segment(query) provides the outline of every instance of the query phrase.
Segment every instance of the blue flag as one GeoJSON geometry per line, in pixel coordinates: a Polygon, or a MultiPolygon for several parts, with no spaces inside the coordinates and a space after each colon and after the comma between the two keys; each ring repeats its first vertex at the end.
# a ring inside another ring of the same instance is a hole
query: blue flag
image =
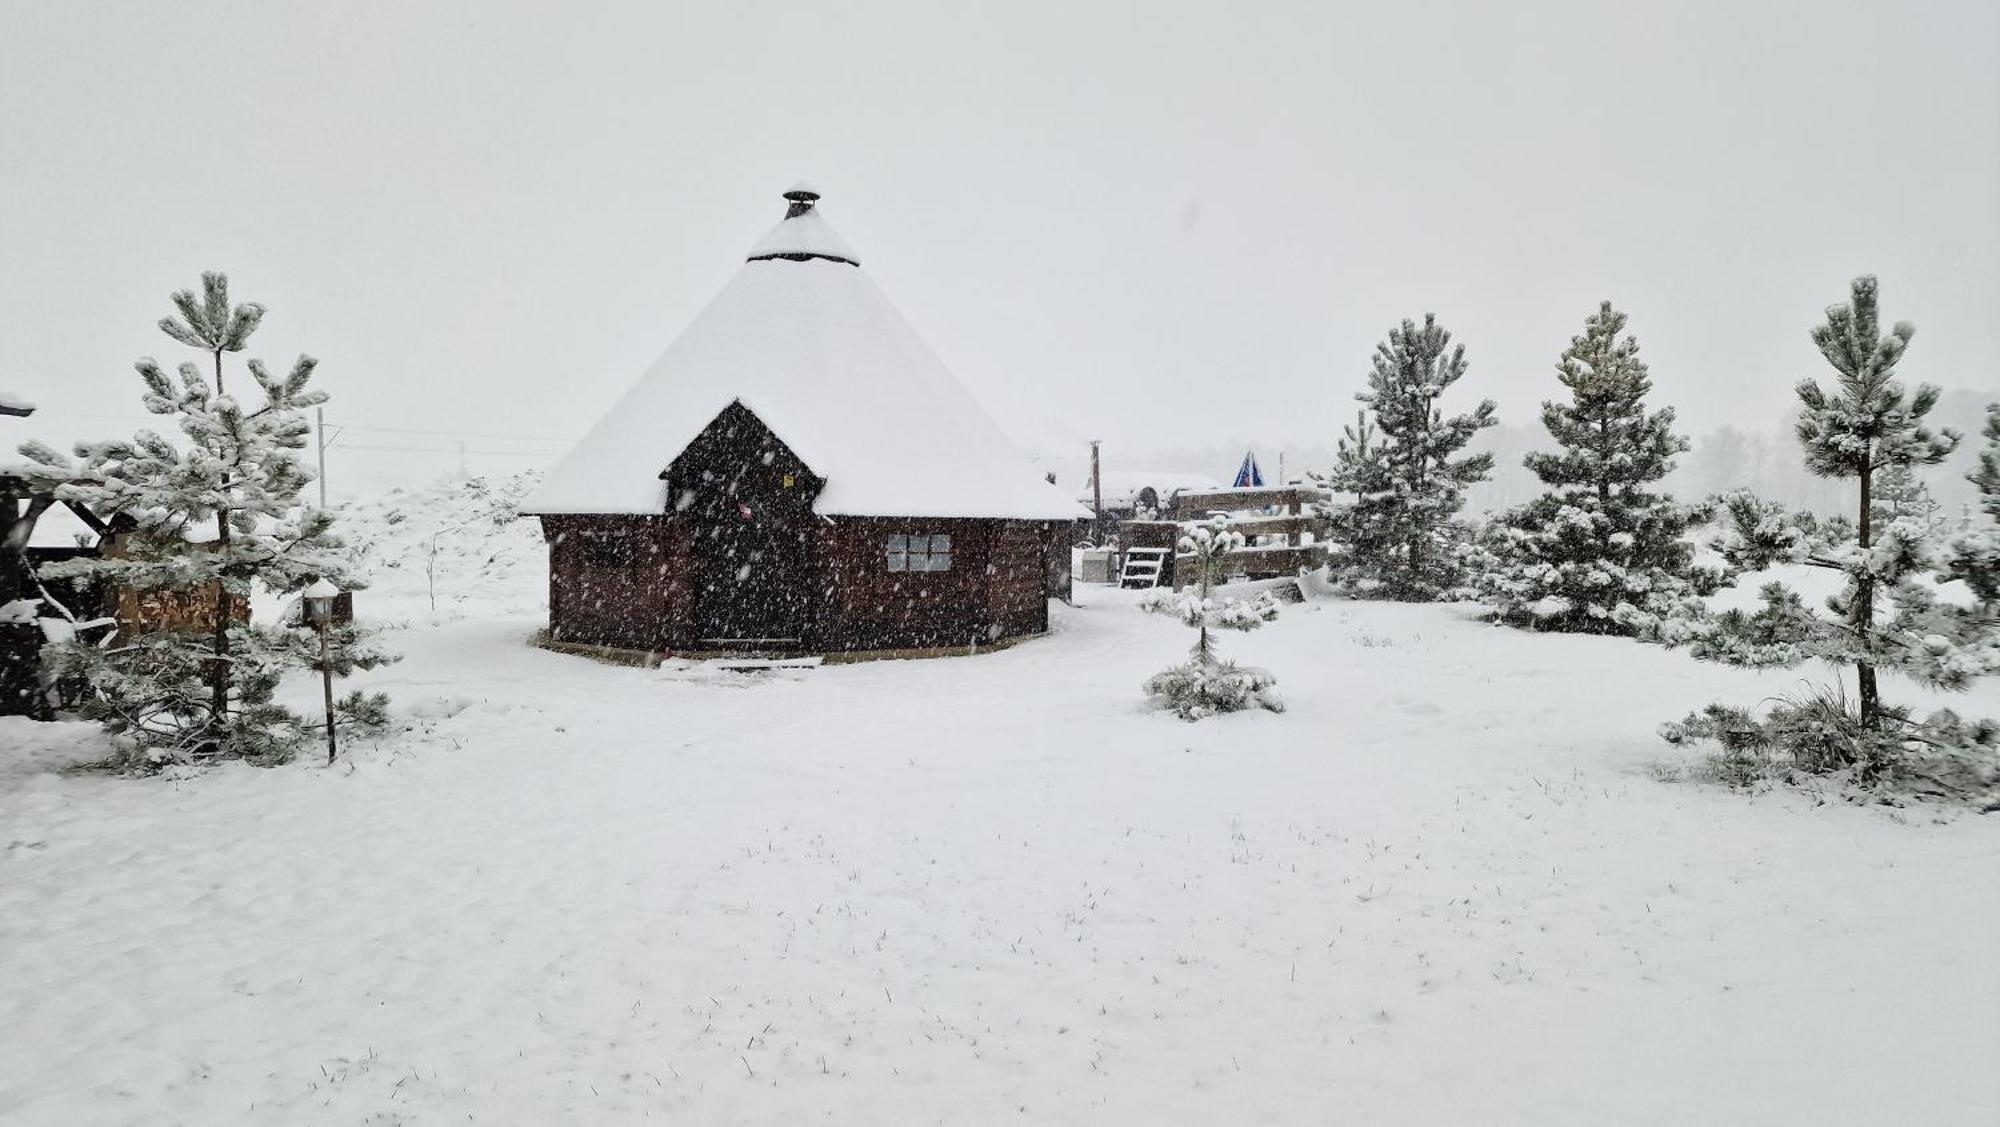
{"type": "Polygon", "coordinates": [[[1261,487],[1265,484],[1254,456],[1254,451],[1247,452],[1234,482],[1234,487],[1239,488],[1261,487]]]}

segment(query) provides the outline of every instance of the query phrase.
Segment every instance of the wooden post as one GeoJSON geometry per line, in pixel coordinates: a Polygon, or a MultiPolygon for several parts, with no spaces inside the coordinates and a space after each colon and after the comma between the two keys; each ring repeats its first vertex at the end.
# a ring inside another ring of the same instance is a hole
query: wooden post
{"type": "MultiPolygon", "coordinates": [[[[1298,550],[1304,546],[1302,521],[1299,526],[1295,527],[1286,538],[1287,546],[1298,550]]],[[[1293,493],[1288,510],[1288,514],[1296,518],[1303,516],[1302,498],[1304,494],[1300,491],[1293,493]]],[[[1297,558],[1303,565],[1304,558],[1301,553],[1297,558]]],[[[1301,565],[1298,569],[1302,574],[1306,569],[1301,565]]],[[[1286,483],[1280,481],[1281,486],[1286,483]]]]}
{"type": "Polygon", "coordinates": [[[328,766],[334,765],[337,753],[333,698],[333,676],[331,667],[329,633],[333,608],[329,605],[325,614],[319,618],[318,629],[320,637],[324,703],[326,715],[326,732],[328,751],[328,766]]]}

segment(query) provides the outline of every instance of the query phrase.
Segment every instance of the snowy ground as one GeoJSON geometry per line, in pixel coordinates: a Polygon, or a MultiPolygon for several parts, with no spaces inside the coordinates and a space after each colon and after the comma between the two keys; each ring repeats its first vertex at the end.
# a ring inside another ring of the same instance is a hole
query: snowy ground
{"type": "MultiPolygon", "coordinates": [[[[1191,724],[1140,709],[1137,682],[1178,655],[1187,631],[1132,610],[1130,593],[1087,588],[1050,637],[993,655],[698,682],[529,649],[541,579],[533,566],[503,569],[450,615],[428,613],[428,584],[380,583],[363,611],[393,622],[405,662],[372,676],[416,729],[335,767],[228,768],[177,781],[55,775],[46,766],[91,746],[77,726],[0,726],[0,1122],[11,1124],[852,1123],[1993,1123],[2000,1115],[1999,816],[1872,809],[1658,782],[1656,724],[1714,698],[1749,702],[1797,686],[1799,674],[1751,675],[1617,640],[1536,636],[1480,625],[1454,607],[1315,603],[1228,647],[1277,673],[1292,709],[1191,724]]],[[[2000,715],[2000,692],[1984,689],[1961,708],[2000,715]]],[[[484,568],[485,546],[453,558],[484,568]]]]}

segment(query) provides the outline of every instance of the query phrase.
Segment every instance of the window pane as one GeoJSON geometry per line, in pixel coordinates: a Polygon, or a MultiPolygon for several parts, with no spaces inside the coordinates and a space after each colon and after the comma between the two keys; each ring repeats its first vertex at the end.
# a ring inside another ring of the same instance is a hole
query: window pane
{"type": "Polygon", "coordinates": [[[929,558],[929,571],[944,572],[951,570],[951,557],[948,551],[941,553],[934,551],[929,558]]]}
{"type": "Polygon", "coordinates": [[[899,551],[889,551],[887,555],[887,567],[890,572],[900,572],[906,570],[906,553],[899,551]]]}
{"type": "Polygon", "coordinates": [[[891,535],[888,539],[887,549],[891,552],[901,552],[906,550],[907,546],[908,537],[904,535],[891,535]]]}
{"type": "Polygon", "coordinates": [[[931,552],[949,554],[952,548],[950,535],[931,535],[929,539],[931,552]]]}

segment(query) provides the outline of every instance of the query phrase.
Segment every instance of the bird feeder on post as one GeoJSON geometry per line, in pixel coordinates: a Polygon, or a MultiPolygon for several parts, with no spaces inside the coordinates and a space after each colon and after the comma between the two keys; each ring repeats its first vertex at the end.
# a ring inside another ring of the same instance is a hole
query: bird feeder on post
{"type": "Polygon", "coordinates": [[[323,679],[326,732],[329,765],[334,763],[337,752],[333,698],[333,675],[330,652],[330,634],[335,602],[341,593],[338,587],[322,577],[310,585],[302,593],[307,617],[320,635],[320,661],[323,679]]]}

